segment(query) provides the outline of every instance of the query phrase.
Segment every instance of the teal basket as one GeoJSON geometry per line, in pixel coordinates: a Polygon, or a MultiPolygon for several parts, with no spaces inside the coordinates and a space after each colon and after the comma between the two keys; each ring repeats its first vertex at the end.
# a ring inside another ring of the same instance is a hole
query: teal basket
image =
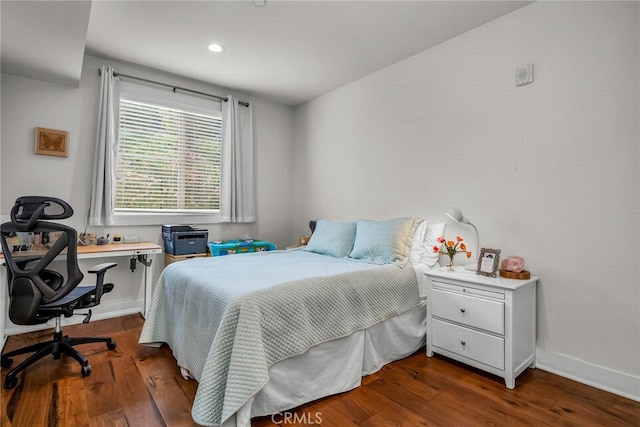
{"type": "Polygon", "coordinates": [[[226,255],[247,253],[268,251],[275,250],[276,246],[270,242],[258,240],[247,241],[243,240],[229,240],[231,241],[217,242],[209,242],[208,245],[211,256],[222,256],[226,255]]]}

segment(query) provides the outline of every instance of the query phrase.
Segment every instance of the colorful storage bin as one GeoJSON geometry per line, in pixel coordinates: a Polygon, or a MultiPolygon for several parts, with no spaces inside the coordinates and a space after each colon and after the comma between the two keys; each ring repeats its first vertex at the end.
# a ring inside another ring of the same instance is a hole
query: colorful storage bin
{"type": "Polygon", "coordinates": [[[209,242],[208,245],[211,256],[220,256],[232,254],[238,254],[256,252],[276,250],[276,246],[272,243],[259,240],[229,240],[231,241],[217,242],[209,242]]]}

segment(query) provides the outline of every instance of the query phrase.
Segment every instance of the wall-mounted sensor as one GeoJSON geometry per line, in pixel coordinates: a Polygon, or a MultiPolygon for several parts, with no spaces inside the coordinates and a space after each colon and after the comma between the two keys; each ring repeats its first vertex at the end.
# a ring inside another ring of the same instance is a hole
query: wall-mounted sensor
{"type": "Polygon", "coordinates": [[[533,82],[533,64],[529,64],[518,67],[516,71],[516,81],[515,83],[516,87],[525,85],[529,84],[533,82]]]}

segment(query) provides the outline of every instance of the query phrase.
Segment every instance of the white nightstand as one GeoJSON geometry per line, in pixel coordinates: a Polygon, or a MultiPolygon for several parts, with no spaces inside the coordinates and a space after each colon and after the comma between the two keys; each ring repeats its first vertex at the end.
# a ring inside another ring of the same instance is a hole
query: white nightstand
{"type": "Polygon", "coordinates": [[[425,272],[428,279],[427,298],[427,322],[426,353],[430,358],[435,352],[499,376],[503,377],[508,388],[515,389],[515,378],[528,367],[535,368],[536,316],[536,285],[538,277],[522,280],[486,277],[461,268],[451,271],[444,267],[425,272]]]}

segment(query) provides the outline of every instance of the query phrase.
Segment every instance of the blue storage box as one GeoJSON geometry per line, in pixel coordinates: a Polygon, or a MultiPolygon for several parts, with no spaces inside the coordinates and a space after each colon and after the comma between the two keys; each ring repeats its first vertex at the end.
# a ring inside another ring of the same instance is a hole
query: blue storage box
{"type": "Polygon", "coordinates": [[[256,252],[276,250],[276,246],[272,243],[258,240],[229,240],[231,241],[217,242],[210,242],[208,243],[211,256],[222,256],[232,254],[238,254],[256,252]]]}

